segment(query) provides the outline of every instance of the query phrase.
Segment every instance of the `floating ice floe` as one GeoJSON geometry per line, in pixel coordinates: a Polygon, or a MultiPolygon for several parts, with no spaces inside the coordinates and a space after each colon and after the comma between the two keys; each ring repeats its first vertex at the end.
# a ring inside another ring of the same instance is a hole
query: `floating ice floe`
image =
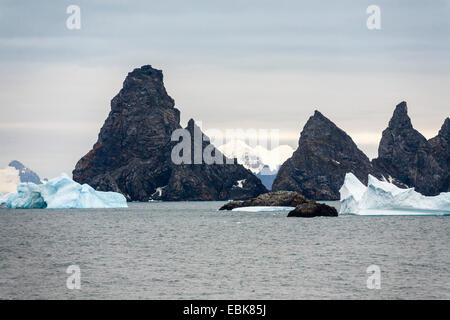
{"type": "Polygon", "coordinates": [[[33,183],[22,183],[17,186],[17,192],[7,194],[0,197],[0,207],[5,207],[13,209],[39,209],[43,208],[56,209],[91,208],[118,208],[127,207],[126,198],[121,194],[113,192],[102,192],[94,190],[93,188],[86,184],[81,185],[71,179],[68,175],[63,173],[58,177],[48,181],[47,184],[37,185],[33,183]]]}
{"type": "Polygon", "coordinates": [[[295,209],[295,207],[277,206],[250,206],[248,207],[240,207],[232,209],[232,211],[254,212],[263,212],[282,211],[291,211],[295,209]]]}
{"type": "Polygon", "coordinates": [[[436,196],[424,196],[413,189],[415,188],[402,189],[388,182],[380,181],[371,175],[368,176],[368,187],[363,184],[351,173],[347,173],[345,177],[344,183],[340,190],[340,203],[341,205],[339,213],[345,214],[372,215],[450,215],[450,192],[440,194],[436,196]]]}

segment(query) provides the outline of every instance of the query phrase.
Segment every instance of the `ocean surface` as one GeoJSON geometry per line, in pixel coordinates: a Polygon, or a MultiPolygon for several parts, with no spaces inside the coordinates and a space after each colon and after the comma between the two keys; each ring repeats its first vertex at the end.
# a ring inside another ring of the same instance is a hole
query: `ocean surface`
{"type": "Polygon", "coordinates": [[[450,299],[450,216],[341,216],[334,218],[286,218],[287,212],[225,212],[216,210],[225,202],[155,202],[151,203],[130,203],[128,209],[62,210],[14,210],[0,209],[0,299],[450,299]],[[381,289],[368,289],[366,284],[369,275],[366,271],[371,264],[380,267],[381,289]],[[81,289],[68,289],[66,283],[69,275],[66,271],[72,264],[80,267],[81,289]]]}

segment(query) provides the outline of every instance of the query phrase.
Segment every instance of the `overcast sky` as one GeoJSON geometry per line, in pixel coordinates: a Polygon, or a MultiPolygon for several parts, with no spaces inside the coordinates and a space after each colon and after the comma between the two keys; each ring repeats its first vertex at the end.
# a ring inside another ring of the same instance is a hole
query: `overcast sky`
{"type": "Polygon", "coordinates": [[[300,130],[316,108],[348,133],[370,158],[375,157],[381,133],[386,126],[396,104],[403,100],[407,101],[413,125],[428,138],[436,135],[450,109],[450,1],[391,1],[334,1],[226,0],[132,1],[128,0],[40,1],[1,0],[0,9],[0,169],[13,159],[20,160],[43,177],[53,177],[62,172],[71,173],[78,159],[90,150],[110,109],[110,100],[120,89],[126,74],[134,68],[147,64],[164,71],[166,89],[181,110],[182,124],[190,118],[203,122],[203,129],[231,129],[235,128],[280,129],[282,141],[296,148],[300,130]],[[81,30],[66,29],[66,9],[71,3],[81,7],[81,30]],[[370,30],[366,27],[367,7],[375,3],[381,8],[381,30],[370,30]]]}

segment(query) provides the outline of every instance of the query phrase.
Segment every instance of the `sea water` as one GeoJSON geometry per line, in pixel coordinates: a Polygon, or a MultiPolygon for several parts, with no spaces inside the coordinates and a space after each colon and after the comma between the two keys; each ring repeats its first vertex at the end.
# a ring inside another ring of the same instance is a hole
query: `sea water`
{"type": "Polygon", "coordinates": [[[312,218],[287,218],[287,212],[244,212],[216,211],[225,202],[154,202],[150,203],[130,203],[129,208],[117,209],[51,210],[18,210],[0,209],[0,299],[392,299],[450,299],[450,216],[347,216],[312,218]],[[379,289],[369,289],[368,282],[372,265],[379,267],[379,289]],[[79,289],[68,286],[74,267],[79,268],[79,289]]]}

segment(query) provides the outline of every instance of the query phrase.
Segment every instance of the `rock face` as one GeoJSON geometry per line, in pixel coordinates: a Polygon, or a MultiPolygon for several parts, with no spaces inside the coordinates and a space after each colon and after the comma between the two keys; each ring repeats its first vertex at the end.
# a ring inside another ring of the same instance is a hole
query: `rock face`
{"type": "Polygon", "coordinates": [[[149,66],[145,66],[128,74],[119,93],[111,100],[111,110],[99,134],[97,142],[91,151],[78,162],[73,173],[74,180],[80,183],[87,183],[97,190],[119,192],[125,195],[128,200],[148,200],[157,187],[166,185],[171,173],[171,168],[169,163],[171,146],[170,137],[173,130],[180,128],[180,111],[174,107],[174,101],[167,93],[163,85],[163,76],[161,71],[153,69],[149,66]]]}
{"type": "Polygon", "coordinates": [[[445,168],[449,156],[448,149],[448,119],[441,130],[440,134],[430,142],[412,126],[411,121],[407,113],[407,106],[406,102],[400,102],[396,107],[388,126],[383,132],[378,151],[378,158],[373,159],[373,166],[379,170],[386,177],[390,177],[394,178],[394,183],[413,187],[419,192],[427,196],[436,195],[443,191],[447,191],[448,187],[448,167],[445,168]]]}
{"type": "Polygon", "coordinates": [[[311,200],[307,200],[304,196],[296,192],[290,191],[279,191],[275,192],[270,192],[262,194],[257,197],[243,201],[231,201],[221,207],[219,210],[231,210],[235,208],[241,207],[262,206],[280,206],[295,207],[299,204],[308,203],[315,203],[311,200]]]}
{"type": "Polygon", "coordinates": [[[351,138],[318,111],[307,122],[301,134],[298,148],[294,153],[281,167],[271,190],[288,190],[297,191],[311,199],[335,200],[339,199],[339,189],[343,182],[346,172],[352,172],[362,183],[367,184],[368,174],[389,182],[393,183],[399,187],[414,187],[416,191],[428,196],[436,195],[442,192],[448,192],[450,187],[450,119],[446,119],[438,135],[429,141],[414,128],[408,115],[406,102],[402,102],[396,106],[388,127],[383,132],[378,151],[378,157],[371,162],[356,146],[351,138]]]}
{"type": "Polygon", "coordinates": [[[306,203],[298,205],[294,210],[289,212],[288,217],[304,217],[306,218],[323,216],[332,217],[337,217],[338,215],[336,208],[329,206],[325,204],[313,203],[306,203]]]}
{"type": "Polygon", "coordinates": [[[339,188],[342,186],[346,172],[353,172],[361,181],[366,182],[368,174],[375,172],[369,160],[348,135],[318,111],[315,111],[314,115],[310,117],[303,129],[299,141],[299,147],[289,159],[282,165],[272,187],[272,191],[283,190],[296,191],[310,199],[339,200],[339,188]]]}
{"type": "Polygon", "coordinates": [[[443,182],[439,188],[441,192],[450,192],[450,118],[446,118],[437,136],[429,140],[431,148],[431,153],[434,158],[446,174],[442,180],[443,182]]]}
{"type": "Polygon", "coordinates": [[[207,138],[191,118],[186,128],[191,137],[191,162],[194,163],[194,152],[195,144],[194,137],[198,134],[203,141],[201,148],[202,154],[205,150],[212,150],[212,156],[223,159],[220,164],[183,164],[171,166],[172,171],[166,187],[162,189],[162,196],[157,195],[153,195],[152,199],[173,200],[208,200],[247,199],[258,195],[267,191],[259,179],[248,170],[234,160],[234,164],[225,164],[231,162],[220,151],[210,144],[208,136],[207,138]]]}
{"type": "Polygon", "coordinates": [[[13,167],[19,171],[20,181],[20,182],[25,183],[30,183],[41,184],[41,180],[39,176],[34,172],[30,169],[26,167],[20,162],[16,160],[11,161],[8,166],[13,167]]]}
{"type": "MultiPolygon", "coordinates": [[[[243,199],[259,195],[267,191],[259,180],[249,171],[237,164],[208,165],[204,164],[174,164],[171,158],[172,149],[178,142],[170,141],[173,130],[180,129],[180,111],[174,107],[174,101],[167,93],[164,86],[162,72],[149,66],[144,66],[130,72],[123,83],[123,87],[111,102],[111,111],[99,134],[98,140],[91,151],[79,160],[73,172],[73,179],[80,183],[87,183],[98,190],[120,192],[132,201],[146,201],[150,199],[175,200],[210,200],[243,199]]],[[[193,120],[190,120],[187,129],[193,131],[196,126],[193,120]]],[[[210,144],[206,140],[201,146],[202,150],[210,144]]],[[[216,149],[211,145],[214,154],[216,149]]]]}

